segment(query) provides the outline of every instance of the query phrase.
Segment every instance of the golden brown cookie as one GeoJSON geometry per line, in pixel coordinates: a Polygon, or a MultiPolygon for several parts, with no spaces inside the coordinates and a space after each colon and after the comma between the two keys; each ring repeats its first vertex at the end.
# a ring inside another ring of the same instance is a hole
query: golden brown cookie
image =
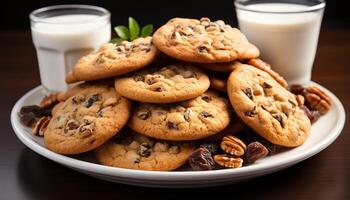
{"type": "Polygon", "coordinates": [[[118,92],[124,96],[130,99],[142,102],[153,103],[166,103],[182,101],[194,98],[204,93],[209,87],[210,83],[206,74],[194,66],[187,64],[181,64],[172,64],[159,67],[148,68],[137,72],[126,77],[117,78],[115,82],[115,87],[118,92]]]}
{"type": "Polygon", "coordinates": [[[221,20],[212,22],[207,18],[202,18],[199,20],[195,19],[177,18],[173,18],[155,32],[153,36],[153,43],[158,49],[169,56],[176,58],[176,59],[190,62],[207,63],[227,62],[235,60],[246,55],[250,55],[251,53],[247,51],[249,47],[249,43],[245,36],[237,29],[226,24],[221,20]]]}
{"type": "Polygon", "coordinates": [[[243,54],[239,56],[239,60],[252,59],[259,57],[260,53],[260,52],[256,46],[250,43],[248,48],[243,54]]]}
{"type": "Polygon", "coordinates": [[[144,67],[152,62],[156,57],[159,51],[152,45],[152,37],[147,37],[143,38],[139,38],[131,42],[124,41],[120,44],[116,44],[108,43],[102,46],[99,51],[90,54],[81,58],[78,62],[74,67],[73,71],[67,75],[66,80],[67,83],[71,83],[80,81],[97,80],[116,76],[130,72],[144,67]]]}
{"type": "Polygon", "coordinates": [[[139,103],[135,108],[133,115],[129,121],[128,126],[135,131],[141,134],[160,139],[176,141],[196,140],[199,139],[204,138],[217,133],[224,129],[230,123],[230,106],[226,98],[220,97],[214,92],[208,91],[197,98],[191,100],[170,104],[153,104],[139,103]]]}
{"type": "Polygon", "coordinates": [[[95,154],[98,160],[101,164],[116,167],[141,170],[162,171],[169,171],[177,169],[186,162],[195,148],[193,144],[182,142],[172,142],[155,139],[135,133],[125,128],[122,133],[95,150],[95,154]]]}
{"type": "Polygon", "coordinates": [[[89,151],[101,145],[118,132],[126,123],[130,114],[131,104],[128,100],[117,94],[113,86],[105,85],[93,85],[76,94],[69,98],[61,105],[56,109],[44,135],[44,140],[47,147],[54,152],[62,154],[77,154],[89,151]]]}
{"type": "Polygon", "coordinates": [[[249,65],[243,65],[236,68],[231,74],[227,83],[227,91],[232,105],[237,114],[243,121],[260,135],[272,143],[288,147],[294,147],[303,144],[308,137],[311,125],[310,121],[303,111],[299,107],[294,95],[285,88],[281,86],[278,82],[267,73],[249,65]]]}

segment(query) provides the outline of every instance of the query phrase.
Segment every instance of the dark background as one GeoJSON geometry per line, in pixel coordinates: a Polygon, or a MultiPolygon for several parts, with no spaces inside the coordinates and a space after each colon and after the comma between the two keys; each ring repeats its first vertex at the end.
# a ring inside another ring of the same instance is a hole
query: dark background
{"type": "MultiPolygon", "coordinates": [[[[141,24],[152,23],[157,27],[171,18],[176,16],[181,17],[199,18],[205,16],[214,19],[222,19],[230,24],[237,25],[233,3],[234,0],[149,0],[134,1],[130,0],[108,0],[102,1],[94,0],[82,1],[44,0],[30,0],[18,1],[13,0],[1,3],[0,10],[0,30],[22,29],[29,30],[30,25],[28,16],[31,11],[38,8],[51,5],[64,4],[87,4],[101,6],[112,12],[112,25],[126,24],[128,16],[131,16],[137,19],[141,24]]],[[[341,28],[350,27],[350,7],[346,4],[350,4],[348,0],[329,0],[327,2],[323,24],[323,27],[330,28],[341,28]]]]}

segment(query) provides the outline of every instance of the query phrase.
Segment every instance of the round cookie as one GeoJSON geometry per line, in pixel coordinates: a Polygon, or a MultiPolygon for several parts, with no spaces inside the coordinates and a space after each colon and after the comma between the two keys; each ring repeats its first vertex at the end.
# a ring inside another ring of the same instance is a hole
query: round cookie
{"type": "Polygon", "coordinates": [[[278,83],[267,73],[249,65],[243,65],[238,67],[231,73],[227,83],[227,91],[232,105],[238,116],[251,128],[264,138],[274,144],[290,147],[294,147],[303,144],[308,137],[311,125],[309,119],[299,107],[294,95],[278,83]]]}
{"type": "Polygon", "coordinates": [[[115,82],[115,87],[118,92],[127,98],[142,102],[153,103],[168,103],[186,100],[194,98],[202,94],[209,88],[210,83],[206,74],[197,68],[187,64],[171,64],[164,67],[155,67],[150,69],[148,68],[135,73],[132,76],[117,78],[115,82]]]}
{"type": "Polygon", "coordinates": [[[225,98],[218,96],[215,92],[209,91],[194,99],[171,104],[153,104],[139,103],[136,107],[132,116],[129,121],[128,126],[135,131],[141,134],[160,139],[175,141],[184,141],[201,139],[217,133],[224,129],[230,123],[230,106],[225,98]]]}
{"type": "Polygon", "coordinates": [[[71,83],[80,81],[95,80],[112,77],[130,72],[144,67],[152,62],[156,57],[159,51],[156,49],[152,43],[152,37],[145,37],[136,39],[132,42],[124,41],[120,44],[116,44],[108,43],[102,46],[99,50],[81,58],[78,62],[74,67],[73,71],[67,75],[66,80],[67,83],[71,83]]]}
{"type": "Polygon", "coordinates": [[[94,151],[96,158],[101,164],[116,167],[141,170],[162,171],[170,171],[178,168],[184,164],[195,149],[195,146],[190,143],[180,142],[172,142],[154,139],[149,137],[134,133],[132,131],[123,129],[122,133],[101,146],[94,151]]]}
{"type": "Polygon", "coordinates": [[[93,85],[89,87],[69,98],[54,111],[53,116],[44,134],[44,140],[47,147],[53,151],[62,154],[77,154],[89,151],[101,145],[118,132],[126,123],[130,115],[131,104],[128,100],[116,93],[114,87],[107,85],[93,85]]]}
{"type": "Polygon", "coordinates": [[[177,18],[173,18],[155,32],[153,36],[153,43],[159,50],[168,55],[177,59],[190,62],[206,63],[227,62],[232,61],[245,56],[250,44],[247,39],[238,29],[234,28],[220,20],[212,22],[207,18],[202,18],[199,20],[195,19],[177,18]]]}
{"type": "Polygon", "coordinates": [[[224,74],[215,73],[211,73],[210,75],[209,73],[210,84],[210,88],[217,91],[224,92],[226,93],[227,91],[227,83],[228,75],[224,74]]]}

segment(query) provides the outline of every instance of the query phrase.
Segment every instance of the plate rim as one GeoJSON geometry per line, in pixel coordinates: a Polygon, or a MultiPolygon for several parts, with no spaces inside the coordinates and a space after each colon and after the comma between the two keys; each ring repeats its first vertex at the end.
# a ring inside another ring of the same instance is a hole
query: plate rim
{"type": "Polygon", "coordinates": [[[267,171],[292,165],[304,160],[322,151],[335,141],[335,140],[340,134],[344,126],[346,117],[344,108],[340,100],[334,94],[324,87],[314,82],[310,82],[309,84],[318,86],[324,90],[331,98],[336,109],[339,114],[339,118],[334,125],[335,129],[329,138],[327,137],[319,143],[309,148],[307,152],[301,153],[292,158],[281,158],[274,162],[257,164],[235,169],[226,169],[207,171],[170,171],[172,172],[155,171],[137,170],[106,166],[81,160],[58,154],[38,144],[24,133],[21,133],[20,129],[17,125],[21,125],[17,119],[18,117],[19,106],[30,96],[34,93],[42,89],[42,86],[40,85],[26,92],[27,93],[17,100],[11,111],[11,125],[16,135],[23,144],[33,151],[46,158],[79,171],[82,170],[89,173],[96,174],[135,179],[152,180],[177,181],[192,180],[194,179],[199,180],[217,179],[221,177],[229,178],[236,177],[243,177],[248,174],[251,175],[254,173],[259,174],[267,171]]]}

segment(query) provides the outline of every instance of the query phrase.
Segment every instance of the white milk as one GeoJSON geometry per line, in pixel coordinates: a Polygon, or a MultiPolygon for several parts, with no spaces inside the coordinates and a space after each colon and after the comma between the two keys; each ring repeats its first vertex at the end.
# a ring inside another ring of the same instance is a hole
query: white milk
{"type": "MultiPolygon", "coordinates": [[[[264,13],[254,12],[237,9],[237,15],[240,29],[253,44],[257,45],[261,53],[261,58],[271,64],[273,69],[286,78],[289,83],[305,83],[311,80],[311,73],[317,47],[318,39],[323,12],[323,9],[318,11],[301,13],[284,13],[280,14],[272,13],[264,13]]],[[[250,9],[271,12],[276,11],[280,12],[301,11],[308,7],[307,6],[294,4],[272,3],[249,5],[245,8],[250,9]]]]}
{"type": "Polygon", "coordinates": [[[62,91],[68,88],[65,82],[65,76],[72,68],[79,58],[100,47],[104,43],[109,42],[111,35],[111,26],[109,20],[96,20],[97,15],[78,14],[76,15],[65,15],[46,18],[50,23],[44,23],[38,22],[32,25],[32,36],[35,47],[36,47],[42,85],[49,91],[62,91]]]}

